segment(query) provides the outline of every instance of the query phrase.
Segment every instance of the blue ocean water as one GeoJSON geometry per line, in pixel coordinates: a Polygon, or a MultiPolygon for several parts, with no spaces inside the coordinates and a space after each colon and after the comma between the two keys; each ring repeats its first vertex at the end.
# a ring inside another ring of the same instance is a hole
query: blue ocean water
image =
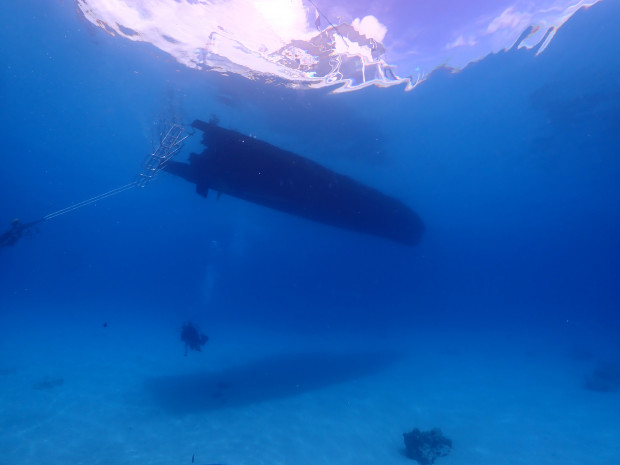
{"type": "MultiPolygon", "coordinates": [[[[620,32],[615,25],[620,3],[610,0],[576,13],[542,54],[520,49],[492,55],[458,73],[439,70],[410,93],[398,87],[334,94],[326,90],[301,90],[187,69],[149,45],[126,42],[103,33],[82,19],[70,2],[29,1],[5,4],[0,26],[2,151],[0,221],[5,229],[15,217],[28,222],[132,181],[150,150],[161,119],[176,117],[187,123],[216,115],[220,124],[291,150],[403,200],[421,215],[427,229],[419,247],[410,248],[385,240],[325,226],[224,196],[202,199],[186,181],[161,173],[143,189],[133,189],[39,224],[39,232],[0,252],[0,379],[5,405],[0,423],[1,436],[19,430],[23,443],[1,441],[0,463],[44,463],[46,423],[61,415],[39,393],[92,392],[91,381],[120,394],[107,398],[121,411],[129,404],[167,412],[172,423],[194,412],[192,431],[209,423],[214,400],[201,395],[201,388],[219,382],[204,371],[217,367],[236,386],[257,385],[234,396],[230,406],[239,415],[248,406],[297,395],[290,376],[307,383],[304,392],[315,392],[372,374],[392,362],[390,356],[366,356],[377,340],[395,341],[417,353],[416,373],[434,380],[420,396],[446,389],[461,392],[449,373],[461,373],[462,365],[451,366],[437,353],[496,354],[487,373],[511,371],[509,353],[525,354],[541,366],[534,373],[564,373],[560,386],[596,397],[581,404],[584,424],[597,424],[597,412],[619,413],[620,377],[620,183],[620,32]],[[212,338],[202,352],[184,358],[179,328],[187,321],[192,321],[212,338]],[[315,342],[322,355],[290,359],[297,340],[315,342]],[[264,352],[273,357],[246,369],[226,361],[264,352]],[[276,375],[251,377],[251,371],[276,375]],[[49,380],[44,390],[32,387],[49,380]]],[[[90,422],[79,431],[94,440],[63,446],[64,452],[46,463],[135,463],[119,452],[141,447],[155,452],[141,456],[142,463],[170,463],[173,452],[144,445],[150,440],[135,433],[113,437],[90,422]]],[[[586,432],[570,445],[597,464],[618,463],[620,424],[615,416],[594,442],[606,451],[598,457],[586,432]]],[[[253,455],[237,445],[235,451],[199,457],[200,462],[301,463],[274,445],[276,459],[253,455]]],[[[425,418],[423,427],[442,426],[463,451],[477,425],[456,422],[446,413],[425,418]]],[[[151,424],[175,438],[184,432],[157,417],[151,424]]],[[[508,443],[493,456],[512,451],[504,463],[527,463],[508,443]]],[[[473,452],[460,460],[456,451],[444,463],[486,462],[473,452]]],[[[201,147],[198,133],[188,140],[179,160],[201,147]]],[[[482,369],[486,359],[473,357],[462,363],[474,371],[482,369]]],[[[538,404],[534,394],[522,397],[523,409],[538,404]]],[[[381,386],[388,393],[403,381],[388,379],[381,386]]],[[[392,444],[392,463],[408,462],[392,444]]],[[[193,449],[188,446],[176,463],[188,463],[193,449]]],[[[397,431],[396,445],[403,430],[416,426],[415,418],[397,431]]],[[[474,393],[479,386],[470,379],[464,383],[474,393]]],[[[101,424],[119,420],[101,415],[101,424]]],[[[299,445],[303,457],[313,448],[299,445]]],[[[261,427],[271,430],[267,416],[261,427]]],[[[504,394],[511,386],[497,384],[504,394]]]]}

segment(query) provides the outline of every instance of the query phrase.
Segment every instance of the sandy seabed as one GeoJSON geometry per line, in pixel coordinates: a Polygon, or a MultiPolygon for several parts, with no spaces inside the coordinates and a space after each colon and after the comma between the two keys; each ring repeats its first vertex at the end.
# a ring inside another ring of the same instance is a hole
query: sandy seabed
{"type": "Polygon", "coordinates": [[[450,333],[416,334],[403,329],[396,334],[369,335],[295,335],[228,326],[209,328],[211,339],[202,353],[190,352],[186,358],[175,326],[156,322],[145,328],[128,319],[102,328],[99,322],[84,315],[67,324],[14,318],[3,322],[0,365],[0,465],[130,464],[173,465],[196,464],[255,465],[374,465],[415,463],[404,455],[403,433],[416,427],[424,430],[438,427],[454,442],[450,455],[437,459],[437,464],[509,464],[618,465],[620,454],[620,392],[596,392],[583,388],[590,361],[570,356],[571,347],[552,345],[544,338],[521,338],[495,334],[450,333]]]}

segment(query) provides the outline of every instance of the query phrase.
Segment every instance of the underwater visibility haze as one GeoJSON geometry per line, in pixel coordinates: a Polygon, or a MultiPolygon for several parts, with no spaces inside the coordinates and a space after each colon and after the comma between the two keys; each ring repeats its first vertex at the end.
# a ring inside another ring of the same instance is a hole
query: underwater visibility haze
{"type": "Polygon", "coordinates": [[[0,220],[0,464],[94,464],[361,465],[427,463],[614,465],[620,462],[620,88],[619,0],[460,1],[194,0],[28,0],[4,5],[0,30],[0,98],[2,149],[0,220]]]}

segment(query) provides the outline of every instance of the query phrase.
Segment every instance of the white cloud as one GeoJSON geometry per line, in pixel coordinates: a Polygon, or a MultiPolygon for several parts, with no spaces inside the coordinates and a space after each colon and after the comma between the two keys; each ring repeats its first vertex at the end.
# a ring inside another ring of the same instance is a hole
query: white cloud
{"type": "Polygon", "coordinates": [[[371,15],[368,15],[361,19],[357,18],[353,20],[352,25],[359,33],[378,42],[382,42],[387,32],[387,27],[379,22],[377,18],[371,15]]]}
{"type": "Polygon", "coordinates": [[[531,14],[515,12],[512,6],[502,12],[500,16],[493,19],[487,28],[487,33],[492,34],[501,29],[525,29],[531,20],[531,14]]]}
{"type": "Polygon", "coordinates": [[[467,46],[473,46],[477,44],[477,42],[475,38],[470,36],[466,40],[463,35],[460,35],[456,40],[446,45],[445,49],[450,49],[458,47],[467,46]]]}

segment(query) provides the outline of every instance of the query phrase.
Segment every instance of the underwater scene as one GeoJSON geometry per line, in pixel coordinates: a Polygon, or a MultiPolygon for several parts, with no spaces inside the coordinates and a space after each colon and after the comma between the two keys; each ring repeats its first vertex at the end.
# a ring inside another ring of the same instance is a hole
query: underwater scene
{"type": "Polygon", "coordinates": [[[2,139],[0,181],[0,465],[398,465],[416,464],[463,465],[617,465],[620,461],[620,20],[620,0],[418,0],[28,0],[5,3],[0,20],[0,132],[2,139]]]}

